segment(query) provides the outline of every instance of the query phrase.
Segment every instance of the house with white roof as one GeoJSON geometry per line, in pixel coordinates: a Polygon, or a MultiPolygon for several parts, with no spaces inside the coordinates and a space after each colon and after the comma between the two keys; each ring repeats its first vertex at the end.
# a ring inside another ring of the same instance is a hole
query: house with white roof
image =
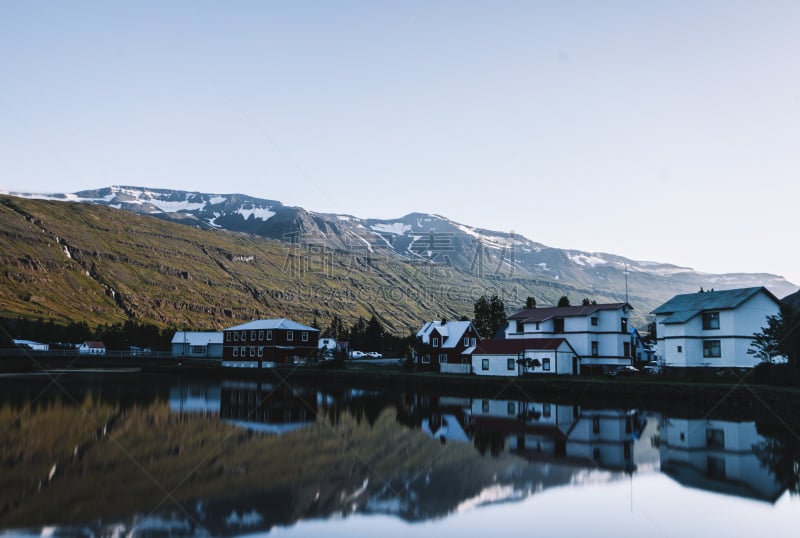
{"type": "Polygon", "coordinates": [[[607,366],[630,365],[633,357],[629,327],[629,315],[632,308],[628,303],[613,303],[576,306],[534,308],[520,311],[509,317],[505,332],[505,339],[524,339],[531,338],[541,339],[564,338],[577,355],[577,365],[572,368],[577,374],[585,366],[607,366]]]}
{"type": "Polygon", "coordinates": [[[176,331],[171,342],[172,357],[179,357],[202,358],[217,359],[222,358],[223,352],[223,340],[224,334],[221,332],[200,332],[176,331]]]}
{"type": "Polygon", "coordinates": [[[545,375],[575,375],[579,373],[580,367],[577,354],[565,338],[527,338],[523,339],[491,339],[480,342],[472,355],[472,373],[477,375],[494,376],[509,376],[514,377],[528,374],[545,375]]]}
{"type": "Polygon", "coordinates": [[[33,351],[49,351],[49,344],[29,340],[21,339],[15,339],[11,342],[16,346],[29,349],[33,351]]]}
{"type": "Polygon", "coordinates": [[[752,347],[753,335],[761,331],[767,322],[767,316],[779,314],[780,301],[763,286],[730,290],[714,291],[677,295],[653,311],[656,316],[659,361],[668,367],[752,368],[759,363],[759,359],[747,351],[752,347]]]}
{"type": "Polygon", "coordinates": [[[471,321],[449,321],[448,320],[426,322],[416,335],[417,342],[415,347],[417,368],[450,373],[469,373],[470,357],[481,338],[471,321]]]}
{"type": "Polygon", "coordinates": [[[242,367],[269,367],[281,364],[290,364],[296,360],[316,358],[318,351],[319,330],[285,318],[256,320],[224,330],[223,355],[223,366],[242,367]]]}

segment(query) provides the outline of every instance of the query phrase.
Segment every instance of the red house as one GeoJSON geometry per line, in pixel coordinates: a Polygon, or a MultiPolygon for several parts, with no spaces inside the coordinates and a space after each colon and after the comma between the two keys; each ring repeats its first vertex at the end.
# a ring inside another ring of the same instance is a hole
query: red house
{"type": "Polygon", "coordinates": [[[293,363],[295,359],[307,359],[316,357],[318,350],[319,330],[293,321],[285,318],[256,320],[224,330],[223,353],[223,362],[262,362],[272,363],[276,365],[293,363]]]}
{"type": "Polygon", "coordinates": [[[416,335],[417,341],[416,346],[417,368],[440,371],[440,364],[471,364],[471,355],[481,338],[471,321],[441,321],[427,322],[416,335]]]}

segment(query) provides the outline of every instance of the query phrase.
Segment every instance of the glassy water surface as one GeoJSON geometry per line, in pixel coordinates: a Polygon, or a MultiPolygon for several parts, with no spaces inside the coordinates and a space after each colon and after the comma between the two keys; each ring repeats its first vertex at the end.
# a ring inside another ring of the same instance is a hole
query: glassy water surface
{"type": "Polygon", "coordinates": [[[529,401],[342,388],[335,389],[249,381],[216,381],[135,375],[92,377],[69,375],[54,384],[49,377],[0,377],[0,536],[229,536],[252,535],[297,536],[440,536],[446,533],[564,536],[698,536],[702,534],[796,536],[799,511],[800,442],[791,426],[780,422],[708,418],[672,415],[667,411],[592,407],[578,403],[529,401]]]}

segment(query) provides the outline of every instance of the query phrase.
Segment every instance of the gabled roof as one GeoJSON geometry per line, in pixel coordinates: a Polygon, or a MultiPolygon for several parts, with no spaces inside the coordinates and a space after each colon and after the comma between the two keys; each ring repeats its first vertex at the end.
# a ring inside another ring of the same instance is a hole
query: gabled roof
{"type": "Polygon", "coordinates": [[[105,345],[103,342],[99,341],[86,341],[82,344],[84,345],[88,348],[93,349],[105,349],[105,345]]]}
{"type": "Polygon", "coordinates": [[[255,320],[238,326],[230,327],[225,330],[272,330],[279,329],[308,331],[319,332],[319,330],[285,318],[276,318],[270,319],[255,320]]]}
{"type": "Polygon", "coordinates": [[[568,342],[563,338],[528,338],[524,339],[495,339],[485,340],[479,343],[472,355],[517,355],[525,351],[542,350],[557,350],[564,342],[574,352],[568,342]]]}
{"type": "Polygon", "coordinates": [[[211,344],[223,344],[223,332],[191,332],[177,331],[174,335],[171,344],[181,344],[185,343],[189,345],[199,346],[211,344]]]}
{"type": "MultiPolygon", "coordinates": [[[[472,325],[472,321],[448,321],[444,324],[440,321],[426,322],[416,335],[416,337],[421,339],[423,344],[429,344],[431,334],[435,330],[442,336],[443,340],[441,348],[454,348],[457,346],[464,334],[472,325]]],[[[473,329],[477,335],[477,330],[473,329]]]]}
{"type": "Polygon", "coordinates": [[[524,323],[545,321],[553,318],[572,317],[583,317],[588,316],[602,310],[616,310],[624,308],[633,309],[628,303],[611,303],[609,304],[602,304],[560,307],[550,307],[530,309],[525,309],[514,314],[507,319],[511,320],[520,321],[524,323]]]}
{"type": "Polygon", "coordinates": [[[781,303],[770,291],[763,287],[741,288],[737,289],[694,293],[677,295],[654,310],[654,314],[668,316],[661,322],[668,324],[685,323],[703,311],[735,309],[755,295],[762,292],[764,293],[777,304],[781,303]]]}

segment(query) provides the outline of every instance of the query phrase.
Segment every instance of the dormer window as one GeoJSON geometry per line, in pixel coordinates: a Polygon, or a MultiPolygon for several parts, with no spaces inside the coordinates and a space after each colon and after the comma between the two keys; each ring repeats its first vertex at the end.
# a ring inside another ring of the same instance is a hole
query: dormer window
{"type": "Polygon", "coordinates": [[[720,327],[719,312],[704,312],[702,315],[702,326],[703,330],[718,330],[720,327]]]}

